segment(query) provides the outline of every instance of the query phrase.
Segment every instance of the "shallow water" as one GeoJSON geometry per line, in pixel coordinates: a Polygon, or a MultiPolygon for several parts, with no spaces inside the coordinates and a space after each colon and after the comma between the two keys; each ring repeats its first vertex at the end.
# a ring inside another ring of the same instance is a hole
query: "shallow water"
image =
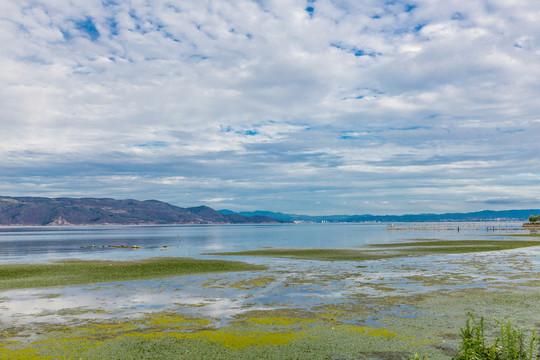
{"type": "MultiPolygon", "coordinates": [[[[125,260],[161,256],[183,256],[240,260],[270,266],[266,271],[201,275],[159,280],[136,281],[84,286],[4,291],[0,293],[0,320],[5,326],[35,322],[66,322],[90,318],[133,317],[151,311],[170,309],[212,318],[217,325],[223,325],[244,311],[289,308],[311,309],[329,304],[357,302],[361,299],[409,295],[471,287],[497,289],[538,280],[540,247],[499,252],[453,255],[438,255],[356,262],[330,262],[233,256],[224,257],[202,255],[207,252],[252,250],[270,247],[319,248],[348,248],[371,244],[391,243],[415,239],[508,239],[508,232],[488,231],[488,223],[475,224],[462,224],[459,230],[422,230],[388,231],[386,224],[309,224],[253,225],[165,226],[20,227],[0,229],[0,263],[49,261],[68,258],[125,260]],[[108,247],[122,245],[129,246],[138,245],[139,249],[108,247]]],[[[402,316],[415,316],[411,312],[397,306],[394,310],[402,316]]]]}
{"type": "MultiPolygon", "coordinates": [[[[0,263],[19,262],[41,262],[67,258],[116,260],[127,259],[137,259],[160,256],[180,256],[199,257],[206,252],[239,251],[271,247],[282,248],[345,248],[373,244],[391,243],[418,238],[456,239],[484,238],[493,239],[493,235],[507,235],[504,231],[487,231],[489,227],[495,225],[488,223],[465,223],[460,226],[461,231],[457,231],[457,225],[452,225],[452,230],[421,230],[387,231],[388,224],[318,224],[242,225],[199,225],[137,226],[77,226],[55,227],[0,227],[0,263]],[[139,249],[117,248],[123,245],[127,247],[139,246],[139,249]]],[[[409,223],[403,226],[411,227],[416,224],[409,223]]],[[[449,226],[442,222],[441,227],[449,226]]],[[[430,227],[437,226],[430,222],[430,227]]]]}

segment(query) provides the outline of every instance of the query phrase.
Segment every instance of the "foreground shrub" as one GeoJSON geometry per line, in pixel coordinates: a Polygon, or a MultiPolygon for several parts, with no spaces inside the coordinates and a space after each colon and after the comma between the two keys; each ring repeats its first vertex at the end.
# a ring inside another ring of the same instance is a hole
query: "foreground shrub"
{"type": "MultiPolygon", "coordinates": [[[[540,360],[540,338],[536,337],[533,329],[529,338],[522,329],[515,329],[510,320],[503,322],[496,320],[500,327],[500,334],[493,345],[487,345],[484,333],[484,318],[477,321],[473,315],[469,313],[469,318],[466,322],[466,326],[460,330],[461,342],[457,354],[453,356],[452,360],[540,360]]],[[[415,354],[415,356],[407,360],[428,360],[415,354]]]]}

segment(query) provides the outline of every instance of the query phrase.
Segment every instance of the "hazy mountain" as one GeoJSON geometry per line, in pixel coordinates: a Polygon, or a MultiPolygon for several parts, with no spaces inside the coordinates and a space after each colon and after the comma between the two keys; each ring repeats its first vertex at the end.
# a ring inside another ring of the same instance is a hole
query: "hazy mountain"
{"type": "Polygon", "coordinates": [[[54,198],[32,197],[0,197],[0,225],[45,225],[120,224],[202,224],[276,223],[281,221],[263,216],[247,216],[236,214],[223,214],[205,206],[186,208],[177,207],[160,201],[152,200],[141,201],[129,199],[125,200],[86,198],[54,198]]]}
{"type": "Polygon", "coordinates": [[[0,225],[52,225],[113,224],[229,224],[256,223],[272,223],[298,221],[315,222],[406,222],[439,221],[481,221],[501,219],[522,221],[527,220],[530,215],[540,214],[540,209],[492,211],[487,210],[478,212],[437,214],[379,215],[353,215],[309,216],[265,211],[243,212],[236,213],[229,210],[222,210],[218,211],[206,206],[183,208],[159,201],[153,200],[140,201],[131,199],[125,200],[85,198],[4,197],[0,197],[0,225]]]}
{"type": "MultiPolygon", "coordinates": [[[[283,221],[327,222],[414,222],[437,221],[477,221],[500,220],[510,220],[523,221],[527,220],[530,215],[535,215],[540,214],[540,209],[528,209],[524,210],[510,210],[496,211],[486,210],[477,212],[461,213],[431,214],[383,215],[372,215],[368,214],[362,215],[341,215],[319,216],[312,216],[292,214],[287,214],[279,212],[262,211],[244,212],[238,212],[237,214],[245,216],[264,216],[283,221]]],[[[218,211],[224,214],[234,214],[236,213],[227,209],[218,211]]]]}

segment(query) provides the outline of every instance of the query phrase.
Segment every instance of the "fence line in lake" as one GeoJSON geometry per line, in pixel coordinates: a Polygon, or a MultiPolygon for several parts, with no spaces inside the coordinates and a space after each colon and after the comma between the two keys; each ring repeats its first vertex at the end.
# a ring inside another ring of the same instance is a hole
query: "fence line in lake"
{"type": "Polygon", "coordinates": [[[393,224],[387,226],[388,231],[424,230],[447,231],[474,230],[499,231],[512,231],[523,230],[523,226],[520,224],[452,224],[433,224],[419,225],[417,224],[408,226],[402,225],[397,226],[393,224]]]}

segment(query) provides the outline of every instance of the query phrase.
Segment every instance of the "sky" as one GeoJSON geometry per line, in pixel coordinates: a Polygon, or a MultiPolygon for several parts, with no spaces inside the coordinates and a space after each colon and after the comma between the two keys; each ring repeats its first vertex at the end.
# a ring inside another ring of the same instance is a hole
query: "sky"
{"type": "Polygon", "coordinates": [[[540,208],[540,2],[520,0],[230,0],[2,0],[0,10],[0,196],[95,197],[154,199],[185,207],[201,205],[237,211],[266,210],[315,215],[342,214],[394,214],[540,208]]]}

